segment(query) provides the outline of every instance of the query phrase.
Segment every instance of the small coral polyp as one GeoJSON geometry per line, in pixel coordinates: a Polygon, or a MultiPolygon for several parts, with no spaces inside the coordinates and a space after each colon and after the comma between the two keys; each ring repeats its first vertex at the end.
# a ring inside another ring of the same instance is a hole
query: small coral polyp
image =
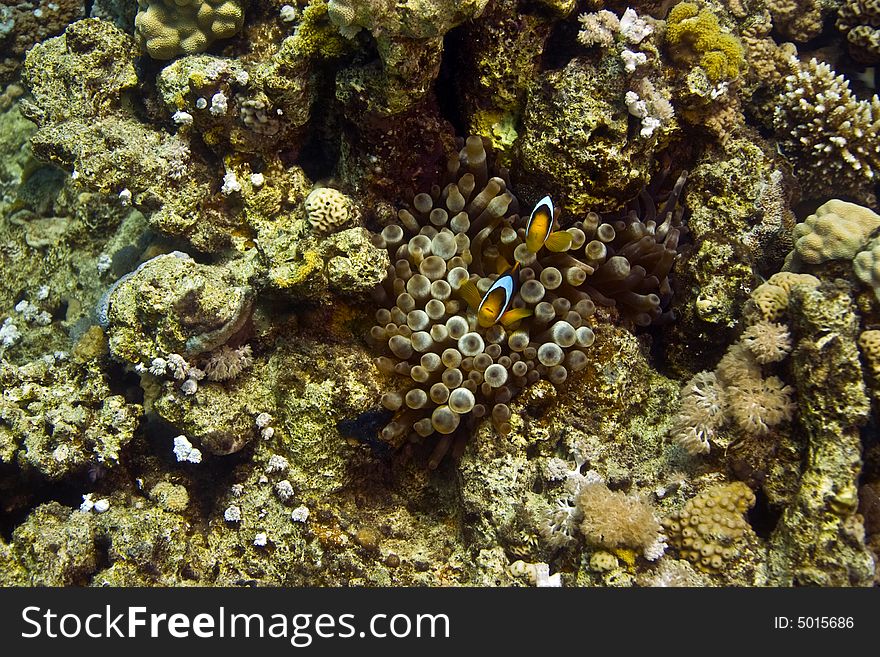
{"type": "MultiPolygon", "coordinates": [[[[681,210],[675,207],[683,176],[667,202],[659,225],[653,201],[643,193],[644,219],[634,209],[610,222],[593,213],[564,230],[571,236],[552,240],[555,251],[548,250],[551,240],[535,253],[526,244],[527,216],[519,215],[520,202],[510,190],[506,170],[493,171],[481,137],[471,136],[448,164],[446,184],[416,195],[410,208],[399,211],[400,224],[387,225],[373,240],[377,247],[388,249],[392,266],[375,296],[381,305],[369,337],[387,353],[375,360],[378,370],[401,378],[400,389],[383,394],[382,405],[396,414],[379,435],[392,446],[440,435],[428,465],[435,468],[454,444],[458,452],[476,419],[488,416],[502,436],[511,432],[509,403],[521,390],[543,378],[559,386],[587,365],[595,336],[591,326],[596,305],[615,306],[623,318],[642,327],[663,318],[672,292],[667,278],[676,258],[681,210]],[[513,298],[508,307],[499,309],[500,321],[481,326],[468,288],[475,286],[481,297],[503,276],[513,276],[513,298]]],[[[553,225],[558,228],[558,210],[553,225]]]]}

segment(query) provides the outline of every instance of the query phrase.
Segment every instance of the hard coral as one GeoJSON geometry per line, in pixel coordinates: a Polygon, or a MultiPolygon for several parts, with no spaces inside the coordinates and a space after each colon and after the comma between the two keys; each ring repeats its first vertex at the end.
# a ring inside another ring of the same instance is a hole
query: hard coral
{"type": "Polygon", "coordinates": [[[880,63],[880,3],[876,0],[846,0],[840,8],[836,25],[846,36],[849,46],[849,50],[854,59],[867,64],[875,64],[880,63]]]}
{"type": "Polygon", "coordinates": [[[778,97],[772,124],[780,137],[780,145],[785,155],[799,164],[799,180],[805,188],[812,190],[813,195],[838,194],[844,193],[869,201],[874,199],[873,187],[880,164],[880,99],[875,95],[869,100],[859,100],[850,89],[849,82],[844,76],[838,75],[826,64],[813,59],[804,64],[792,59],[793,73],[786,77],[784,90],[778,97]]]}
{"type": "Polygon", "coordinates": [[[139,10],[135,20],[135,30],[142,47],[153,59],[169,59],[182,54],[188,55],[202,52],[215,40],[234,36],[241,28],[245,19],[241,0],[138,0],[139,10]]]}
{"type": "Polygon", "coordinates": [[[402,389],[383,395],[382,404],[397,415],[380,433],[383,440],[399,446],[405,439],[441,435],[430,464],[436,466],[456,436],[467,437],[468,419],[490,415],[498,432],[510,432],[508,402],[526,386],[544,378],[558,385],[585,366],[594,335],[587,323],[597,303],[618,308],[623,316],[642,326],[662,318],[671,292],[667,277],[675,261],[678,236],[676,202],[683,178],[659,216],[648,194],[643,196],[642,219],[636,209],[608,223],[593,212],[567,230],[571,245],[560,253],[542,249],[536,255],[525,246],[525,218],[518,215],[519,202],[509,190],[504,171],[493,178],[481,138],[470,136],[461,152],[449,161],[447,184],[415,196],[411,209],[398,213],[402,225],[388,225],[375,239],[377,246],[388,248],[393,264],[376,297],[385,307],[378,311],[370,337],[388,353],[375,361],[381,371],[403,377],[402,389]],[[531,312],[517,324],[480,326],[464,301],[461,288],[471,281],[483,294],[512,263],[519,263],[519,288],[511,307],[531,312]]]}
{"type": "Polygon", "coordinates": [[[752,530],[742,515],[755,504],[755,496],[743,482],[734,482],[729,484],[713,486],[688,501],[681,510],[665,519],[663,523],[671,545],[676,548],[683,557],[705,572],[717,573],[738,555],[740,541],[752,530]]]}
{"type": "Polygon", "coordinates": [[[717,16],[707,8],[700,9],[695,3],[681,2],[672,8],[668,16],[666,38],[673,58],[687,64],[697,64],[704,70],[711,81],[716,83],[737,78],[746,66],[742,44],[736,36],[722,31],[717,16]]]}
{"type": "Polygon", "coordinates": [[[793,251],[786,262],[786,269],[797,271],[805,265],[816,265],[832,260],[852,260],[866,244],[870,235],[880,226],[880,216],[868,208],[852,203],[835,199],[831,199],[822,205],[802,223],[796,225],[793,234],[795,242],[793,251]]]}
{"type": "Polygon", "coordinates": [[[320,187],[315,189],[306,197],[305,206],[309,223],[316,232],[325,234],[336,231],[357,217],[357,212],[350,198],[338,190],[327,187],[320,187]]]}

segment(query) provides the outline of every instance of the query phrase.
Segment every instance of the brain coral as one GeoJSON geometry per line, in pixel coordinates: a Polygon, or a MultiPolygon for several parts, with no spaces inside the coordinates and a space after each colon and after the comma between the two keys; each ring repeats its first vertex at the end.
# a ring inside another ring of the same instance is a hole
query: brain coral
{"type": "Polygon", "coordinates": [[[796,225],[794,230],[795,250],[785,268],[797,271],[802,264],[816,265],[831,260],[850,260],[863,248],[872,232],[880,226],[880,217],[868,208],[849,202],[833,199],[822,205],[802,223],[796,225]]]}
{"type": "Polygon", "coordinates": [[[305,199],[305,206],[309,223],[317,233],[329,233],[334,232],[356,217],[357,213],[350,198],[338,190],[327,187],[321,187],[313,190],[305,199]]]}
{"type": "Polygon", "coordinates": [[[400,388],[384,395],[381,403],[396,414],[381,432],[381,439],[397,446],[408,438],[418,440],[440,434],[430,465],[435,467],[453,443],[466,438],[473,419],[488,415],[502,435],[510,431],[508,402],[526,386],[543,378],[557,385],[586,366],[594,334],[589,324],[597,303],[616,307],[627,320],[643,326],[661,318],[672,291],[667,278],[676,257],[680,211],[674,210],[683,177],[659,217],[651,200],[644,198],[643,219],[635,209],[612,221],[604,221],[593,212],[567,229],[571,245],[558,253],[541,248],[535,255],[525,244],[526,218],[519,215],[519,201],[508,188],[505,171],[493,178],[481,138],[469,137],[462,151],[449,161],[447,183],[415,196],[411,208],[399,211],[400,224],[387,225],[375,239],[376,245],[389,251],[392,266],[376,295],[382,306],[369,336],[386,353],[375,361],[382,373],[399,376],[400,388]],[[463,293],[472,282],[482,296],[514,262],[519,264],[517,289],[511,307],[531,311],[519,322],[481,326],[463,293]]]}
{"type": "Polygon", "coordinates": [[[202,52],[215,40],[233,36],[241,29],[244,19],[242,0],[138,0],[139,9],[135,21],[136,34],[143,48],[153,59],[169,59],[182,54],[190,55],[202,52]]]}
{"type": "Polygon", "coordinates": [[[846,0],[840,8],[837,21],[837,26],[846,36],[849,46],[849,50],[853,58],[867,64],[875,64],[880,63],[880,0],[846,0]]]}
{"type": "Polygon", "coordinates": [[[670,544],[678,550],[680,555],[705,572],[717,573],[738,554],[740,542],[751,529],[743,514],[755,504],[755,495],[742,481],[710,487],[687,502],[680,511],[666,518],[663,522],[670,544]]]}

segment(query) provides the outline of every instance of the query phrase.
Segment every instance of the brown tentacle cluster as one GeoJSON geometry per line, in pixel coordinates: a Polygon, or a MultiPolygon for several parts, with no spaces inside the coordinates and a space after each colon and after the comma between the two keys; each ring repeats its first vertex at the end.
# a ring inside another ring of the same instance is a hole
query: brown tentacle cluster
{"type": "Polygon", "coordinates": [[[446,184],[416,195],[410,208],[399,210],[400,223],[387,226],[373,238],[377,247],[388,249],[392,265],[374,297],[380,306],[369,338],[386,353],[375,360],[380,371],[400,377],[401,387],[382,396],[382,405],[396,414],[379,435],[393,445],[440,435],[429,465],[434,468],[457,440],[459,444],[470,434],[471,419],[489,416],[499,434],[510,433],[510,402],[523,388],[543,378],[557,385],[586,366],[594,335],[590,325],[597,303],[618,307],[637,324],[646,325],[660,318],[671,293],[667,278],[675,259],[678,235],[675,197],[663,209],[663,221],[657,225],[653,203],[642,221],[635,211],[608,223],[592,213],[566,230],[573,236],[568,251],[530,253],[525,244],[526,217],[519,216],[519,201],[510,190],[506,171],[493,171],[481,138],[472,136],[449,162],[446,184]],[[513,263],[520,263],[518,288],[511,308],[529,308],[531,315],[514,324],[482,327],[462,296],[463,286],[472,281],[482,295],[513,263]]]}

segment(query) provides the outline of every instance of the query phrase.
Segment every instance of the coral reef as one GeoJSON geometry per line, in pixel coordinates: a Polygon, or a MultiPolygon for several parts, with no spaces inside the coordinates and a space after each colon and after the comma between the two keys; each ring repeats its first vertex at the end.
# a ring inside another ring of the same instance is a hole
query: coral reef
{"type": "Polygon", "coordinates": [[[783,360],[790,352],[792,347],[787,326],[763,321],[752,324],[744,331],[739,341],[729,348],[714,372],[699,372],[682,388],[682,402],[673,429],[673,440],[691,454],[709,453],[711,442],[718,442],[717,432],[728,419],[735,424],[739,433],[747,435],[763,435],[782,422],[790,420],[795,407],[792,398],[793,389],[776,376],[763,376],[762,366],[783,360]]]}
{"type": "Polygon", "coordinates": [[[830,260],[852,260],[866,244],[870,235],[880,226],[880,216],[869,209],[855,204],[833,199],[820,206],[815,213],[808,216],[803,222],[796,225],[794,231],[794,249],[791,260],[786,263],[786,269],[797,271],[805,265],[817,265],[830,260]]]}
{"type": "Polygon", "coordinates": [[[856,59],[867,64],[875,64],[880,63],[880,5],[874,0],[846,0],[840,7],[836,23],[839,30],[846,35],[850,54],[856,59]]]}
{"type": "Polygon", "coordinates": [[[663,528],[667,532],[670,543],[682,557],[704,572],[718,572],[737,556],[744,535],[752,530],[743,516],[755,504],[755,495],[742,481],[729,484],[710,487],[688,501],[680,510],[664,519],[663,528]]]}
{"type": "Polygon", "coordinates": [[[876,2],[865,0],[773,0],[628,3],[500,0],[247,2],[236,0],[22,0],[0,7],[0,475],[0,584],[22,586],[711,586],[870,585],[878,581],[880,458],[875,432],[880,395],[880,221],[876,212],[876,2]]]}
{"type": "Polygon", "coordinates": [[[814,288],[799,286],[792,288],[789,304],[796,346],[792,354],[799,418],[805,429],[807,441],[807,458],[792,503],[786,507],[769,544],[770,582],[779,585],[869,585],[873,580],[875,563],[864,543],[865,536],[862,518],[858,514],[858,480],[861,464],[861,443],[857,427],[865,422],[870,410],[857,349],[858,321],[848,285],[837,284],[814,288]]]}
{"type": "Polygon", "coordinates": [[[737,78],[746,65],[742,45],[734,35],[723,32],[717,16],[707,7],[700,8],[697,4],[689,2],[680,2],[671,9],[667,18],[666,40],[673,57],[677,61],[698,65],[705,73],[712,84],[737,78]]]}
{"type": "Polygon", "coordinates": [[[107,378],[94,360],[86,364],[70,361],[64,353],[54,356],[50,355],[19,367],[6,363],[0,364],[0,378],[4,391],[0,406],[0,460],[7,463],[17,462],[25,469],[33,469],[52,479],[58,479],[73,473],[82,473],[91,465],[107,469],[118,465],[122,449],[133,438],[142,410],[140,406],[127,403],[123,396],[111,393],[107,378]]]}
{"type": "Polygon", "coordinates": [[[63,32],[67,25],[85,16],[86,3],[81,0],[25,0],[5,3],[0,8],[0,50],[3,54],[3,58],[0,62],[0,86],[13,80],[27,51],[34,45],[63,32]]]}
{"type": "Polygon", "coordinates": [[[877,133],[878,120],[880,116],[880,100],[875,96],[868,100],[859,100],[851,91],[849,81],[834,72],[829,65],[811,58],[810,62],[793,64],[793,71],[785,80],[785,88],[779,96],[773,120],[774,127],[780,135],[781,148],[788,157],[797,159],[803,168],[800,177],[802,183],[816,198],[845,192],[860,200],[871,201],[874,197],[872,189],[880,155],[877,133]],[[834,185],[829,185],[828,180],[835,180],[834,185]]]}
{"type": "Polygon", "coordinates": [[[149,366],[153,359],[175,353],[187,356],[198,355],[224,345],[232,336],[242,329],[250,317],[252,302],[252,293],[248,285],[236,277],[235,272],[219,266],[201,265],[185,254],[174,252],[153,257],[114,284],[97,308],[98,320],[106,327],[111,352],[116,358],[134,364],[149,366]]]}

